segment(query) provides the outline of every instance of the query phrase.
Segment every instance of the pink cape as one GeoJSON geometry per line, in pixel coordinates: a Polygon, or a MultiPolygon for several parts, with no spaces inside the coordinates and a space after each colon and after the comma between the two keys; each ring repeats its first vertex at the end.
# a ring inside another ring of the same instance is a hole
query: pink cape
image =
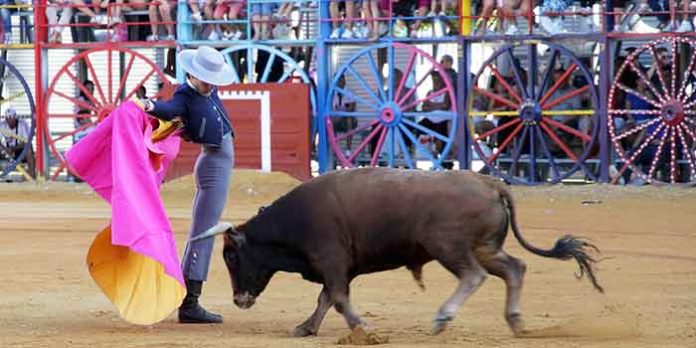
{"type": "MultiPolygon", "coordinates": [[[[115,110],[96,127],[91,133],[76,144],[67,152],[66,157],[70,169],[88,184],[104,199],[111,204],[112,211],[111,234],[111,245],[128,248],[125,252],[140,257],[144,256],[157,262],[167,275],[177,281],[185,293],[185,286],[172,228],[159,193],[159,187],[165,176],[168,165],[173,161],[178,153],[181,139],[176,135],[171,135],[155,143],[152,142],[153,126],[159,122],[150,117],[132,102],[127,102],[115,110]]],[[[134,299],[144,287],[137,283],[156,281],[161,277],[153,278],[151,265],[147,270],[152,274],[145,276],[137,276],[141,269],[130,271],[121,268],[136,267],[133,262],[127,263],[117,260],[115,254],[96,246],[96,239],[92,249],[103,256],[96,256],[100,263],[111,262],[109,272],[108,281],[101,282],[92,270],[92,261],[88,258],[92,275],[105,293],[119,307],[119,303],[108,294],[129,291],[127,295],[113,295],[125,297],[124,306],[130,306],[129,311],[137,313],[137,320],[129,320],[124,314],[125,309],[118,308],[125,319],[139,323],[157,322],[159,318],[142,319],[142,310],[152,312],[149,308],[134,308],[134,299]],[[128,286],[117,282],[129,282],[128,286]]],[[[162,313],[173,310],[180,304],[180,289],[176,289],[177,295],[166,304],[172,309],[158,309],[162,313]]],[[[157,285],[146,285],[159,288],[147,298],[161,296],[162,292],[171,291],[171,285],[165,289],[157,285]]]]}

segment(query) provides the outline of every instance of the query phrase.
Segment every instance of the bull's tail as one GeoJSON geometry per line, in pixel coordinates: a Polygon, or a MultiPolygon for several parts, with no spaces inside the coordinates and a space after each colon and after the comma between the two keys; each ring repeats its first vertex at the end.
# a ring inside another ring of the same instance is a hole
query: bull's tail
{"type": "Polygon", "coordinates": [[[530,244],[524,239],[516,222],[515,207],[512,196],[506,188],[498,184],[498,190],[504,201],[507,207],[510,223],[515,237],[524,248],[529,251],[540,256],[565,260],[574,258],[579,265],[580,273],[576,275],[578,279],[583,277],[586,273],[596,290],[602,293],[604,292],[603,288],[599,285],[595,276],[593,266],[597,261],[587,253],[592,250],[599,253],[599,249],[592,244],[582,239],[567,235],[557,240],[553,248],[549,250],[540,249],[530,244]]]}

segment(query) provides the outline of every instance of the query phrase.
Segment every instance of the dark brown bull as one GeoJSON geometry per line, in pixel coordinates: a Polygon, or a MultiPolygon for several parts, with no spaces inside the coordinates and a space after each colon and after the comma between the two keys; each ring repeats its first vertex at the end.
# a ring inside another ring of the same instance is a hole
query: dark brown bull
{"type": "Polygon", "coordinates": [[[357,275],[388,270],[406,266],[421,286],[421,270],[425,263],[435,259],[460,280],[457,290],[440,308],[435,319],[434,332],[440,333],[453,318],[459,306],[481,285],[488,273],[502,278],[507,286],[505,317],[512,331],[517,334],[522,330],[519,301],[525,268],[524,262],[505,253],[502,249],[510,221],[515,236],[524,248],[537,255],[565,260],[574,258],[580,266],[581,276],[586,273],[597,290],[602,291],[595,278],[592,267],[594,261],[586,252],[595,246],[571,236],[562,237],[550,250],[538,249],[524,240],[515,221],[515,208],[511,194],[499,181],[491,177],[462,171],[432,172],[376,168],[368,168],[335,172],[316,178],[297,187],[239,227],[226,229],[223,254],[231,278],[235,304],[242,308],[250,308],[277,271],[300,273],[307,280],[323,284],[316,310],[305,322],[296,327],[295,334],[301,336],[316,334],[327,311],[332,306],[343,315],[351,329],[363,322],[355,313],[349,301],[349,285],[357,275]]]}

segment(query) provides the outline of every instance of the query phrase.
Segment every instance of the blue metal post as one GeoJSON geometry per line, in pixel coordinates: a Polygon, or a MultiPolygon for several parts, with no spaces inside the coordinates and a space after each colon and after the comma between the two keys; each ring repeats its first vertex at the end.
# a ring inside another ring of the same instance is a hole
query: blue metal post
{"type": "Polygon", "coordinates": [[[458,152],[457,157],[460,169],[470,169],[471,163],[472,140],[470,136],[469,127],[470,118],[469,117],[469,97],[468,95],[472,81],[471,80],[470,64],[471,58],[471,42],[460,36],[458,39],[458,45],[460,48],[458,51],[458,81],[453,81],[458,84],[457,93],[457,115],[459,128],[456,135],[458,152]]]}
{"type": "MultiPolygon", "coordinates": [[[[188,3],[180,0],[178,3],[177,14],[177,47],[185,47],[188,41],[192,41],[192,28],[188,3]]],[[[182,83],[185,81],[185,75],[183,69],[181,68],[181,64],[176,64],[176,77],[179,82],[182,83]]]]}
{"type": "Polygon", "coordinates": [[[610,181],[609,174],[609,167],[611,164],[611,153],[608,130],[608,93],[611,75],[613,77],[612,51],[610,43],[611,41],[606,38],[601,41],[603,48],[600,54],[600,72],[601,70],[599,85],[600,90],[599,103],[600,105],[598,119],[600,130],[599,136],[600,146],[600,182],[606,183],[610,181]]]}
{"type": "Polygon", "coordinates": [[[329,103],[327,102],[329,85],[330,78],[329,73],[329,49],[326,41],[331,30],[330,23],[324,20],[330,18],[329,9],[329,1],[320,1],[319,32],[317,43],[317,75],[316,79],[317,89],[317,118],[311,121],[316,123],[319,141],[317,152],[318,153],[319,173],[322,174],[328,171],[328,157],[329,145],[327,140],[326,127],[326,121],[329,110],[327,110],[329,103]]]}

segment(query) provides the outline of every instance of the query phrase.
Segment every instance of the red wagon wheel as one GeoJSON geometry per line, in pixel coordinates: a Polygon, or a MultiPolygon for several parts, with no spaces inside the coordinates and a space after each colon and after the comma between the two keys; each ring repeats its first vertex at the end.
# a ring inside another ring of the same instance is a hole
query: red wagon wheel
{"type": "Polygon", "coordinates": [[[612,142],[619,158],[616,164],[617,171],[612,178],[612,182],[635,180],[639,178],[647,182],[658,181],[674,183],[696,182],[696,42],[686,37],[668,37],[648,43],[635,50],[618,69],[609,93],[608,127],[612,142]]]}
{"type": "Polygon", "coordinates": [[[171,84],[165,74],[148,58],[142,54],[126,48],[117,48],[111,47],[94,49],[82,52],[71,59],[58,71],[50,84],[44,104],[44,108],[47,119],[47,142],[53,156],[51,163],[50,177],[53,181],[68,168],[63,153],[84,136],[123,102],[132,98],[141,87],[157,93],[148,92],[147,97],[156,99],[169,93],[171,84]],[[78,77],[77,69],[82,69],[84,78],[78,77]],[[87,81],[92,81],[92,87],[87,81]]]}

